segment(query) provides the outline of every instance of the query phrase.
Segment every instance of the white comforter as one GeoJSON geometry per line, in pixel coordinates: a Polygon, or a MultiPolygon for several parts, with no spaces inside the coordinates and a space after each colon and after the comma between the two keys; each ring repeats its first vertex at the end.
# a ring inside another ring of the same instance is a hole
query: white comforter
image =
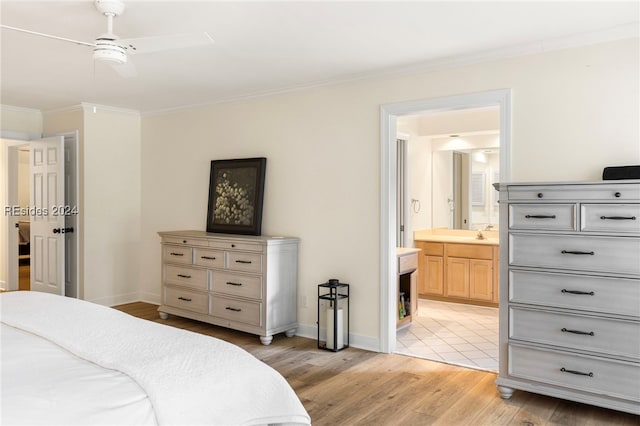
{"type": "Polygon", "coordinates": [[[310,418],[292,389],[280,374],[242,349],[218,339],[139,319],[110,308],[74,299],[34,292],[8,292],[0,294],[0,319],[2,323],[2,424],[32,423],[117,424],[172,424],[249,425],[278,423],[310,424],[310,418]],[[102,396],[93,403],[92,393],[102,396]]]}

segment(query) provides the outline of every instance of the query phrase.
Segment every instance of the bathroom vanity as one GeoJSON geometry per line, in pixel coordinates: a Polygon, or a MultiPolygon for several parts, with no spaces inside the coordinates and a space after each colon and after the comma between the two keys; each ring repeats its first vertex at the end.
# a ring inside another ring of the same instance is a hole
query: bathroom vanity
{"type": "Polygon", "coordinates": [[[421,249],[415,248],[396,248],[398,276],[397,285],[397,299],[398,303],[397,326],[399,328],[409,324],[417,314],[418,310],[418,293],[417,286],[419,274],[418,270],[419,266],[419,259],[418,255],[421,249]]]}
{"type": "Polygon", "coordinates": [[[422,250],[419,259],[419,272],[418,292],[420,296],[428,299],[491,306],[498,306],[499,297],[498,284],[499,241],[497,231],[452,230],[448,229],[431,229],[414,232],[414,246],[422,250]]]}

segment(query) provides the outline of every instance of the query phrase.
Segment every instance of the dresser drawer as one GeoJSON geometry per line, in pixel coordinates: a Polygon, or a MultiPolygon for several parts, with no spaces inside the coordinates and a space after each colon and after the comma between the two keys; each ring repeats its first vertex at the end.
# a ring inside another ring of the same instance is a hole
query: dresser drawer
{"type": "Polygon", "coordinates": [[[163,245],[163,259],[165,262],[183,264],[192,264],[192,248],[188,247],[184,247],[169,245],[163,245]]]}
{"type": "Polygon", "coordinates": [[[208,295],[205,293],[200,293],[181,288],[177,288],[166,286],[164,289],[164,304],[170,306],[204,314],[208,314],[208,295]]]}
{"type": "Polygon", "coordinates": [[[542,202],[549,200],[557,200],[561,201],[576,200],[636,200],[640,199],[640,185],[636,184],[614,184],[584,185],[577,184],[559,185],[542,185],[538,186],[522,185],[514,185],[509,187],[508,192],[508,196],[509,200],[536,200],[542,202]]]}
{"type": "Polygon", "coordinates": [[[204,290],[207,290],[207,271],[203,269],[199,269],[170,265],[165,265],[165,283],[169,284],[182,285],[204,290]]]}
{"type": "Polygon", "coordinates": [[[211,307],[211,315],[255,326],[261,326],[261,316],[262,304],[259,302],[250,302],[227,298],[214,295],[210,295],[211,307]]]}
{"type": "Polygon", "coordinates": [[[224,293],[230,295],[251,298],[260,300],[262,297],[262,277],[258,275],[235,274],[233,273],[213,271],[212,288],[214,292],[224,293]]]}
{"type": "Polygon", "coordinates": [[[224,268],[224,252],[217,250],[210,250],[206,249],[196,248],[194,251],[194,263],[199,266],[209,267],[216,268],[224,268]]]}
{"type": "Polygon", "coordinates": [[[509,229],[516,229],[562,230],[573,231],[577,230],[576,221],[576,204],[509,204],[509,229]]]}
{"type": "Polygon", "coordinates": [[[509,233],[509,265],[517,266],[545,267],[549,268],[640,275],[640,238],[622,237],[607,237],[576,235],[559,235],[541,234],[509,233]]]}
{"type": "Polygon", "coordinates": [[[612,360],[523,346],[510,344],[508,371],[513,376],[604,395],[636,401],[640,401],[640,364],[612,360]]]}
{"type": "Polygon", "coordinates": [[[260,254],[247,253],[233,252],[227,252],[227,268],[233,270],[248,272],[258,273],[262,272],[262,255],[260,254]]]}
{"type": "Polygon", "coordinates": [[[208,243],[206,240],[196,239],[185,237],[186,238],[176,237],[164,237],[162,241],[164,242],[162,243],[181,245],[198,246],[207,247],[208,243]]]}
{"type": "Polygon", "coordinates": [[[403,274],[412,272],[418,268],[418,258],[417,253],[413,253],[415,254],[411,254],[398,257],[398,274],[403,274]]]}
{"type": "Polygon", "coordinates": [[[635,234],[640,234],[640,204],[582,204],[581,209],[581,230],[588,232],[619,232],[635,234]]]}
{"type": "Polygon", "coordinates": [[[209,241],[209,247],[214,248],[225,250],[237,250],[244,251],[263,252],[263,245],[259,243],[246,242],[230,241],[209,241]]]}
{"type": "Polygon", "coordinates": [[[510,338],[536,343],[558,346],[582,351],[583,350],[604,353],[609,355],[633,358],[640,361],[640,323],[636,321],[627,321],[561,313],[511,307],[510,312],[510,338]]]}
{"type": "Polygon", "coordinates": [[[616,278],[527,271],[521,270],[510,270],[509,275],[509,302],[564,308],[603,313],[634,316],[640,318],[640,280],[636,279],[616,278]]]}

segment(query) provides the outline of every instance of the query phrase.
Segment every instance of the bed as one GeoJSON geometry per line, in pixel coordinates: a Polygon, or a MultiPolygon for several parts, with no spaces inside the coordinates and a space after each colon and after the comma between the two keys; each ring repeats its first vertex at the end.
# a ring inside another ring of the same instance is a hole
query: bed
{"type": "Polygon", "coordinates": [[[169,424],[174,425],[206,424],[211,425],[310,424],[310,418],[292,388],[279,373],[241,348],[219,339],[140,319],[110,308],[80,300],[38,292],[0,292],[1,404],[0,424],[131,425],[169,424]]]}

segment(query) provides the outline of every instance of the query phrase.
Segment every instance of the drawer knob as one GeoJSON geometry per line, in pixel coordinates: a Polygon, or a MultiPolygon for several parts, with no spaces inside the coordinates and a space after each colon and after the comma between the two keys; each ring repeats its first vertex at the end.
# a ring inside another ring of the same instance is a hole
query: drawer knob
{"type": "Polygon", "coordinates": [[[574,370],[565,369],[563,366],[560,370],[562,372],[564,372],[577,375],[581,375],[585,376],[592,377],[594,376],[592,372],[587,373],[574,370]]]}
{"type": "Polygon", "coordinates": [[[588,295],[593,296],[596,294],[592,291],[588,292],[583,291],[573,290],[562,289],[561,291],[562,293],[566,293],[578,295],[588,295]]]}
{"type": "Polygon", "coordinates": [[[235,244],[231,244],[231,247],[234,248],[236,247],[235,244]]]}
{"type": "Polygon", "coordinates": [[[592,251],[588,252],[582,251],[578,251],[562,250],[561,253],[563,254],[582,255],[593,255],[596,254],[592,251]]]}
{"type": "Polygon", "coordinates": [[[565,328],[562,328],[561,331],[564,332],[582,335],[585,335],[594,336],[594,332],[593,331],[587,332],[578,330],[574,330],[565,328]]]}
{"type": "Polygon", "coordinates": [[[185,240],[181,241],[185,244],[187,243],[187,240],[185,240]]]}
{"type": "Polygon", "coordinates": [[[617,198],[620,198],[621,197],[621,193],[619,192],[617,192],[613,195],[617,198]]]}
{"type": "Polygon", "coordinates": [[[537,197],[539,198],[543,198],[543,193],[537,193],[537,197]]]}

